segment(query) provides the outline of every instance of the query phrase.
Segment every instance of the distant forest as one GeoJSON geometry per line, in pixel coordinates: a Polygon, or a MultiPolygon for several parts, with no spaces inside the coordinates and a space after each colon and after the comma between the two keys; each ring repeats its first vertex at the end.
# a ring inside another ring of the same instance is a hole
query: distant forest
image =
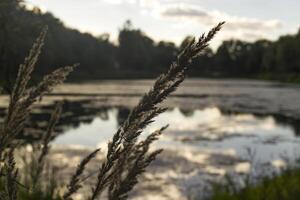
{"type": "MultiPolygon", "coordinates": [[[[105,34],[95,37],[87,33],[82,33],[77,30],[66,27],[60,20],[48,12],[44,13],[37,8],[28,11],[19,0],[0,0],[0,82],[9,84],[16,74],[19,65],[27,54],[34,40],[46,24],[49,28],[45,45],[35,75],[36,80],[43,74],[65,65],[80,63],[80,67],[72,74],[71,81],[111,79],[151,78],[166,70],[176,54],[192,38],[187,36],[179,47],[173,43],[164,41],[156,42],[139,29],[133,27],[129,21],[125,22],[119,33],[117,45],[109,41],[109,35],[105,34]]],[[[253,43],[236,40],[224,41],[215,52],[208,48],[203,55],[196,60],[191,68],[190,76],[197,77],[221,77],[275,79],[285,81],[300,81],[300,31],[295,35],[288,35],[280,37],[277,41],[260,40],[253,43]]]]}

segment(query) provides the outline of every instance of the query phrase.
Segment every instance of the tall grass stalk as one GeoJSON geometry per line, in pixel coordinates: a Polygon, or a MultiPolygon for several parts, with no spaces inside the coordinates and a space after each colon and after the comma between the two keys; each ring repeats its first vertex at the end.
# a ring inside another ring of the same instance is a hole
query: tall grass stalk
{"type": "MultiPolygon", "coordinates": [[[[167,127],[167,125],[149,135],[145,140],[139,141],[139,137],[145,128],[154,121],[155,117],[168,109],[160,105],[171,93],[175,91],[184,80],[186,76],[189,64],[207,47],[215,35],[221,28],[224,23],[223,21],[206,34],[204,34],[197,40],[194,38],[178,56],[176,60],[171,64],[167,72],[160,75],[155,82],[153,86],[141,99],[138,104],[134,107],[125,121],[119,128],[108,145],[107,153],[103,162],[99,164],[96,176],[96,183],[92,186],[90,196],[86,199],[91,200],[98,199],[105,190],[109,200],[119,200],[128,198],[128,194],[138,182],[138,176],[142,174],[153,160],[163,151],[161,149],[150,151],[149,147],[167,127]]],[[[44,43],[47,29],[44,29],[34,44],[28,56],[25,60],[24,64],[20,65],[18,74],[10,98],[7,115],[0,129],[0,154],[1,160],[0,171],[1,176],[5,177],[6,189],[0,192],[0,197],[4,199],[14,200],[18,199],[18,171],[14,156],[14,149],[20,146],[15,141],[17,135],[24,129],[24,125],[27,120],[33,104],[45,94],[49,92],[57,85],[63,82],[76,65],[61,68],[44,77],[42,81],[31,89],[27,87],[44,43]]],[[[53,129],[59,118],[61,111],[61,107],[57,106],[53,113],[42,141],[41,146],[32,177],[30,189],[35,190],[43,173],[46,157],[49,152],[53,129]]],[[[99,148],[85,157],[78,166],[74,174],[71,178],[64,194],[60,199],[70,200],[75,193],[82,187],[82,175],[87,164],[95,157],[99,150],[99,148]]]]}

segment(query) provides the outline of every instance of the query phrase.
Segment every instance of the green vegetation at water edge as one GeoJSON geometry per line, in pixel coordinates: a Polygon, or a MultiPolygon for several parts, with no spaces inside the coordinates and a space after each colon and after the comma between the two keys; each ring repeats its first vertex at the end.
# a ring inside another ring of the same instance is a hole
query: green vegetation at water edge
{"type": "Polygon", "coordinates": [[[258,185],[254,186],[248,186],[240,191],[236,192],[229,192],[230,186],[220,187],[222,186],[216,187],[213,196],[208,200],[300,200],[300,169],[288,169],[280,175],[272,178],[264,178],[258,185]]]}

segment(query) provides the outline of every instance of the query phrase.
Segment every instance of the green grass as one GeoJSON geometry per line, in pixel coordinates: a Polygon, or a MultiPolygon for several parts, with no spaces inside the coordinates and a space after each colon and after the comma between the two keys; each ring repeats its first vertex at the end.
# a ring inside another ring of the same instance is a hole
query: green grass
{"type": "Polygon", "coordinates": [[[300,169],[289,169],[285,171],[280,175],[272,178],[264,178],[258,185],[254,186],[248,186],[238,192],[229,192],[227,186],[219,186],[215,187],[214,194],[209,200],[300,200],[300,169]]]}

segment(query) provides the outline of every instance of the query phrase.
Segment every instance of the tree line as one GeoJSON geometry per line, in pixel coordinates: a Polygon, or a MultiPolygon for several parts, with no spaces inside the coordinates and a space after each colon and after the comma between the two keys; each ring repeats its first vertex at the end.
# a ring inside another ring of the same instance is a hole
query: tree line
{"type": "MultiPolygon", "coordinates": [[[[177,53],[191,40],[191,36],[186,37],[178,47],[172,42],[161,41],[156,42],[139,29],[133,27],[130,21],[126,21],[120,30],[117,44],[110,42],[108,33],[96,37],[65,26],[63,22],[48,12],[44,13],[38,8],[27,10],[21,0],[0,0],[0,81],[9,85],[17,73],[18,65],[22,63],[35,38],[44,26],[48,25],[48,32],[43,52],[38,64],[40,68],[36,68],[34,79],[38,79],[44,74],[64,65],[80,63],[80,67],[73,73],[70,79],[73,81],[107,79],[136,78],[151,78],[166,70],[177,53]]],[[[237,40],[224,41],[215,52],[209,48],[192,64],[190,76],[198,77],[235,77],[258,78],[272,78],[291,81],[300,80],[300,30],[297,34],[282,36],[277,41],[259,40],[253,43],[237,40]]]]}

